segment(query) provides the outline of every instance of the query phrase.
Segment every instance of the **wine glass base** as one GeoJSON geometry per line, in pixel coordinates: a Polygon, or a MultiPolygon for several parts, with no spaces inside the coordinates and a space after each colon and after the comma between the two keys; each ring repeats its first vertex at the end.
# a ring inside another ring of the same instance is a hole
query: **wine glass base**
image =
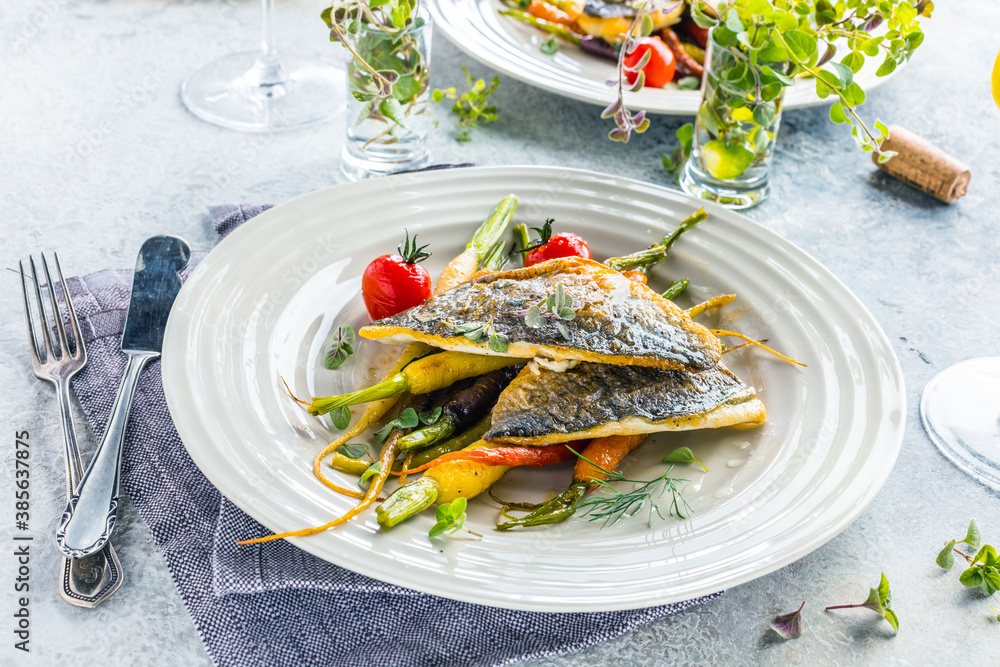
{"type": "Polygon", "coordinates": [[[228,55],[205,65],[187,78],[181,88],[182,100],[190,111],[203,120],[232,129],[250,132],[277,132],[301,129],[330,120],[344,111],[344,73],[340,69],[299,58],[282,56],[278,70],[263,73],[259,62],[260,52],[247,52],[228,55]]]}
{"type": "Polygon", "coordinates": [[[985,485],[1000,490],[1000,356],[967,360],[947,368],[932,379],[923,392],[920,408],[922,422],[932,441],[953,463],[985,485]]]}

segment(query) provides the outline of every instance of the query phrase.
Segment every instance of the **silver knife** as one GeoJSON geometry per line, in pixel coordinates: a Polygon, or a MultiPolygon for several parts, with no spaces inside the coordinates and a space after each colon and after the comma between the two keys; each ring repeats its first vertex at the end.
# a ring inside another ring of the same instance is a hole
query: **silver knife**
{"type": "Polygon", "coordinates": [[[82,558],[98,552],[109,539],[116,522],[119,501],[122,448],[131,404],[140,374],[147,362],[160,356],[164,331],[171,307],[181,287],[179,272],[187,266],[191,252],[187,243],[177,236],[161,235],[146,240],[141,247],[134,274],[132,290],[121,347],[128,356],[128,362],[115,399],[107,428],[90,465],[69,501],[56,533],[57,547],[69,558],[82,558]]]}

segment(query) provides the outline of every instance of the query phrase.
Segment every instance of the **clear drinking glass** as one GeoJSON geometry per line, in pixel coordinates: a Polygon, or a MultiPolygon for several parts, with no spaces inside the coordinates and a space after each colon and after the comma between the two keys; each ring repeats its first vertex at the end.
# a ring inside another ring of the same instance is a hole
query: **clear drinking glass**
{"type": "Polygon", "coordinates": [[[416,20],[406,29],[389,32],[378,26],[362,23],[357,33],[350,36],[351,47],[378,72],[395,72],[398,78],[393,84],[390,97],[378,97],[380,83],[373,72],[369,70],[348,50],[347,79],[347,140],[341,155],[341,171],[351,180],[371,177],[424,166],[429,160],[427,141],[431,123],[429,112],[430,90],[429,86],[432,22],[429,13],[421,9],[416,20]]]}
{"type": "Polygon", "coordinates": [[[279,62],[273,34],[274,0],[262,0],[262,27],[261,46],[259,51],[232,54],[211,62],[195,72],[182,84],[181,93],[183,101],[190,111],[204,120],[232,129],[256,132],[272,132],[299,129],[329,120],[342,110],[341,102],[343,73],[333,67],[283,55],[279,62]]]}
{"type": "MultiPolygon", "coordinates": [[[[691,154],[682,170],[680,185],[688,194],[736,209],[748,208],[761,202],[770,194],[769,170],[781,117],[783,92],[773,101],[775,113],[754,113],[739,96],[728,92],[725,81],[720,81],[718,71],[737,65],[736,56],[729,50],[714,43],[710,35],[701,103],[695,120],[691,154]]],[[[786,71],[787,63],[760,63],[780,72],[786,71]]]]}

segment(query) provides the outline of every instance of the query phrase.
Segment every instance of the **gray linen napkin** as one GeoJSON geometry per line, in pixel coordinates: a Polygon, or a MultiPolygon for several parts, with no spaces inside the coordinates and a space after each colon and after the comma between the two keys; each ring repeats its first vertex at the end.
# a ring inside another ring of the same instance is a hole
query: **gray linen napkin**
{"type": "MultiPolygon", "coordinates": [[[[261,535],[267,530],[222,497],[189,458],[171,421],[162,390],[159,362],[151,363],[140,380],[127,432],[123,466],[123,486],[153,535],[213,662],[227,667],[337,665],[501,665],[520,660],[581,649],[720,595],[652,608],[618,612],[559,614],[513,611],[457,602],[379,582],[322,561],[283,541],[240,548],[235,540],[261,535]]],[[[130,292],[131,271],[107,271],[68,281],[88,351],[89,364],[74,380],[73,387],[96,438],[102,436],[126,359],[119,346],[130,292]]],[[[269,206],[243,205],[213,208],[213,225],[222,236],[269,206]]],[[[195,253],[191,268],[205,254],[195,253]]]]}

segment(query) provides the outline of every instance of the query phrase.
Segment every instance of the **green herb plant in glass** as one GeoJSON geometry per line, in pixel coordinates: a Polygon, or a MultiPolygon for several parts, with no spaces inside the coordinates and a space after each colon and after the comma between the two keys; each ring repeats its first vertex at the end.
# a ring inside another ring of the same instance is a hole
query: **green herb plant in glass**
{"type": "Polygon", "coordinates": [[[429,129],[431,18],[428,12],[420,7],[419,0],[348,0],[334,3],[321,14],[330,29],[330,40],[339,43],[348,51],[347,76],[347,141],[341,156],[341,170],[350,179],[364,178],[422,166],[429,160],[426,144],[429,129]]]}
{"type": "MultiPolygon", "coordinates": [[[[878,154],[880,160],[890,160],[894,153],[880,149],[889,132],[879,120],[869,127],[857,110],[865,100],[865,92],[854,77],[869,59],[878,61],[876,76],[887,76],[908,60],[924,39],[919,20],[930,16],[934,4],[928,0],[721,0],[715,2],[691,1],[691,16],[699,26],[711,29],[700,107],[694,123],[677,129],[680,147],[663,161],[667,171],[679,176],[681,185],[688,193],[734,208],[746,208],[762,201],[769,194],[768,169],[777,137],[784,91],[790,85],[815,85],[818,96],[833,101],[829,114],[832,122],[849,125],[860,149],[878,154]]],[[[605,111],[617,124],[610,138],[626,142],[631,131],[645,131],[648,119],[629,113],[621,98],[605,111]]],[[[626,54],[645,31],[644,12],[660,6],[670,6],[670,0],[648,0],[622,45],[626,54]]],[[[619,66],[619,77],[626,75],[623,67],[619,66]]]]}

